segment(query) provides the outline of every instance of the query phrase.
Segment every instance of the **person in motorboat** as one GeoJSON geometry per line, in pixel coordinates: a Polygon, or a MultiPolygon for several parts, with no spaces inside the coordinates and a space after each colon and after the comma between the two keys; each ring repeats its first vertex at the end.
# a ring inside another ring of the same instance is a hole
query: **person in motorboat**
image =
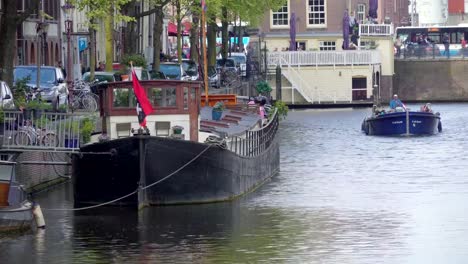
{"type": "Polygon", "coordinates": [[[380,107],[381,106],[373,105],[373,107],[372,111],[375,116],[379,116],[380,115],[385,114],[385,110],[380,107]]]}
{"type": "Polygon", "coordinates": [[[399,99],[397,94],[395,94],[394,93],[393,98],[390,102],[389,107],[390,105],[390,111],[394,111],[398,112],[402,110],[400,109],[406,109],[406,108],[402,101],[399,99]]]}
{"type": "Polygon", "coordinates": [[[430,113],[432,112],[431,103],[426,103],[425,105],[421,106],[420,111],[422,112],[426,112],[430,113]]]}

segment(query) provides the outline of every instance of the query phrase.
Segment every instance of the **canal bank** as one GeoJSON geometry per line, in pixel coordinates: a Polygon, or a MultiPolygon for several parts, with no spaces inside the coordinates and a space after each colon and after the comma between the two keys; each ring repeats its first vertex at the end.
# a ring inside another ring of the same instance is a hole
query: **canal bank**
{"type": "Polygon", "coordinates": [[[395,60],[395,70],[393,90],[391,94],[398,94],[400,98],[406,101],[411,102],[468,102],[468,60],[464,59],[419,59],[409,60],[395,60]]]}

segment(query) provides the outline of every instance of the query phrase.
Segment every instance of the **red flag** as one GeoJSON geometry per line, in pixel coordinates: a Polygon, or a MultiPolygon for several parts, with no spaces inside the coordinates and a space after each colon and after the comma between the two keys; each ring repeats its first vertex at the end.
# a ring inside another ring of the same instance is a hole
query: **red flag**
{"type": "Polygon", "coordinates": [[[132,71],[133,90],[137,100],[137,111],[139,122],[141,127],[146,127],[146,116],[152,113],[153,111],[151,104],[148,99],[145,91],[139,82],[134,69],[132,71]]]}

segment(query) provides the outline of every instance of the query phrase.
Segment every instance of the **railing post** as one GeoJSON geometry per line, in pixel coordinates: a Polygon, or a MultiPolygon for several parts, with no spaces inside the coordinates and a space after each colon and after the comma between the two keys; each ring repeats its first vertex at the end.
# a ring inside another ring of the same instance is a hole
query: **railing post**
{"type": "Polygon", "coordinates": [[[282,78],[281,68],[282,67],[278,66],[276,68],[276,100],[282,100],[282,87],[281,76],[282,78]]]}

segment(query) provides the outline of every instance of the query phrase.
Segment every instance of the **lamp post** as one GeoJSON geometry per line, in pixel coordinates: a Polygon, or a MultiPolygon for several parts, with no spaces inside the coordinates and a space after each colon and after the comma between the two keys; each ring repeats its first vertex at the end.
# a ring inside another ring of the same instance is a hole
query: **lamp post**
{"type": "Polygon", "coordinates": [[[66,14],[65,27],[67,39],[67,56],[66,77],[67,85],[69,93],[69,98],[68,102],[70,106],[73,99],[73,85],[71,77],[72,75],[72,69],[71,48],[71,35],[73,31],[73,22],[71,19],[71,14],[74,7],[68,0],[63,7],[62,5],[62,8],[65,12],[66,14]]]}

